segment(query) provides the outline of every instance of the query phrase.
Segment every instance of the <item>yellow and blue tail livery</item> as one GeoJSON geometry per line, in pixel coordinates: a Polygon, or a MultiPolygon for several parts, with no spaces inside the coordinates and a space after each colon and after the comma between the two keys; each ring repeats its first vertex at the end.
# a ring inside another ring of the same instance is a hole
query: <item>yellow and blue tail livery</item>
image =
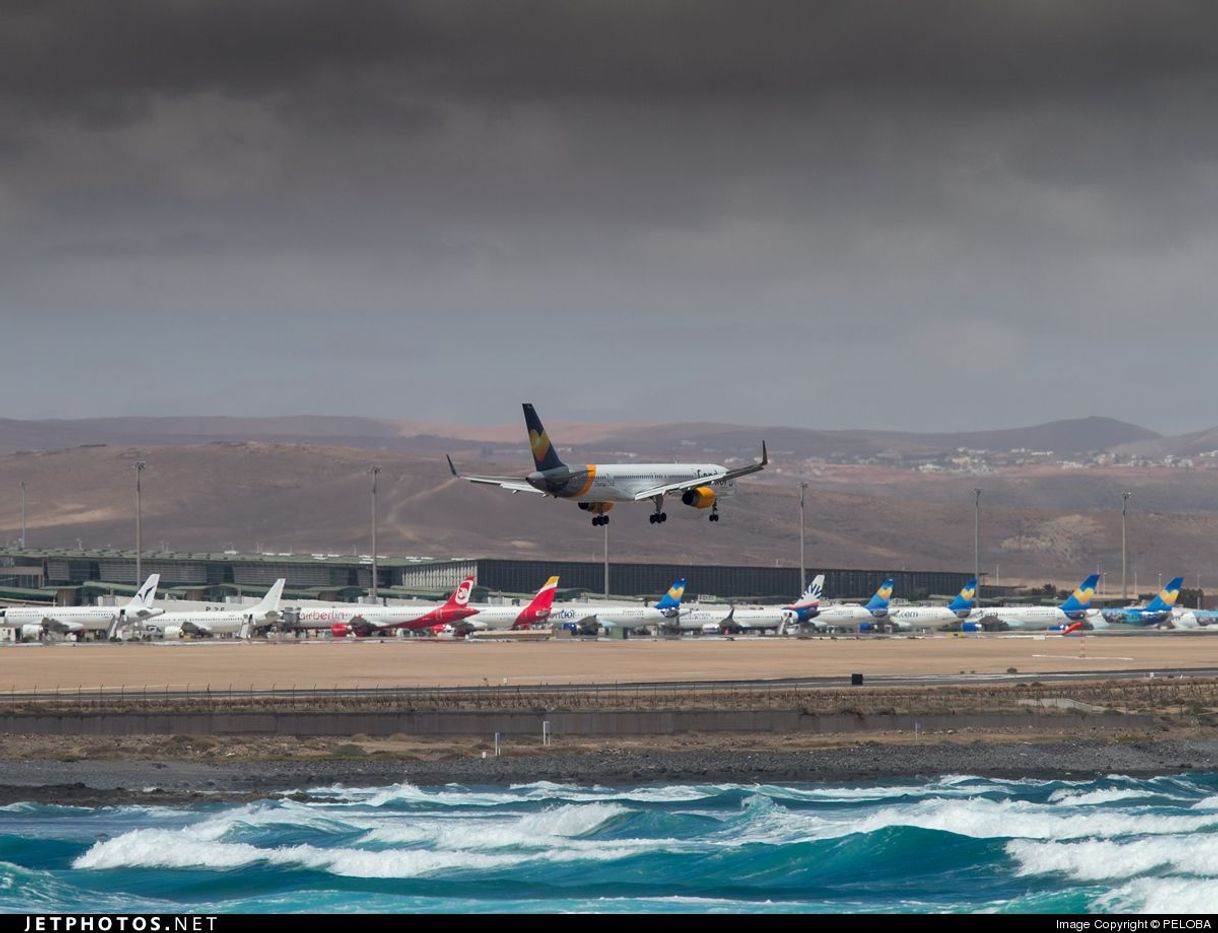
{"type": "Polygon", "coordinates": [[[865,608],[875,614],[882,614],[887,612],[889,604],[894,588],[894,578],[889,578],[882,584],[867,604],[865,608]]]}
{"type": "Polygon", "coordinates": [[[1099,582],[1099,574],[1092,574],[1084,580],[1074,592],[1061,604],[1060,609],[1066,613],[1084,611],[1088,609],[1099,582]]]}
{"type": "Polygon", "coordinates": [[[560,468],[564,465],[556,453],[545,429],[531,403],[523,403],[523,408],[530,445],[537,471],[543,471],[560,468]]]}
{"type": "Polygon", "coordinates": [[[675,609],[679,610],[686,586],[686,580],[683,578],[674,582],[665,595],[656,603],[655,608],[661,611],[675,609]]]}
{"type": "Polygon", "coordinates": [[[968,581],[953,601],[949,604],[948,609],[958,615],[967,615],[973,606],[976,592],[976,580],[975,578],[968,581]]]}
{"type": "Polygon", "coordinates": [[[1146,607],[1147,610],[1157,612],[1168,611],[1173,608],[1180,594],[1183,584],[1183,577],[1176,577],[1167,584],[1146,607]]]}

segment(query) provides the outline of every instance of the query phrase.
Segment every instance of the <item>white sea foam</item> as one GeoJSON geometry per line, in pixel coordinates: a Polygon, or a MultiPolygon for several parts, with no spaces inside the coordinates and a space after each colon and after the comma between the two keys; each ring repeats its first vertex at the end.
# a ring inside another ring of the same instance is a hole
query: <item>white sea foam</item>
{"type": "Polygon", "coordinates": [[[1083,791],[1071,789],[1060,789],[1052,793],[1049,798],[1050,802],[1065,804],[1071,806],[1082,806],[1101,805],[1124,800],[1157,796],[1154,792],[1144,790],[1111,788],[1104,788],[1088,791],[1083,791]]]}
{"type": "Polygon", "coordinates": [[[1121,841],[1109,839],[1093,839],[1075,842],[1037,842],[1019,839],[1008,842],[1004,850],[1018,862],[1017,873],[1021,875],[1055,874],[1082,881],[1095,881],[1130,877],[1156,871],[1161,873],[1206,875],[1210,886],[1218,879],[1218,835],[1165,835],[1121,841]]]}
{"type": "Polygon", "coordinates": [[[1184,877],[1175,876],[1166,878],[1141,878],[1135,879],[1104,895],[1093,906],[1099,910],[1116,912],[1120,911],[1169,914],[1176,913],[1218,913],[1218,887],[1211,878],[1184,877]]]}
{"type": "Polygon", "coordinates": [[[561,840],[567,840],[590,833],[611,819],[630,812],[625,806],[609,803],[566,804],[536,812],[494,818],[483,814],[469,815],[447,815],[441,818],[413,816],[408,820],[397,820],[375,826],[362,840],[370,842],[416,844],[426,842],[438,847],[450,849],[545,848],[561,840]]]}

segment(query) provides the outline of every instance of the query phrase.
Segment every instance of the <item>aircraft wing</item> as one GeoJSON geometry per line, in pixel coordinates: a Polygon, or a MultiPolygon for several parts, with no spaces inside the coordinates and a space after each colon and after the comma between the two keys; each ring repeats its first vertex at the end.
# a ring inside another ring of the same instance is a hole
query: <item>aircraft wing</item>
{"type": "Polygon", "coordinates": [[[545,495],[545,493],[529,485],[527,481],[520,477],[500,477],[478,476],[459,473],[452,461],[451,457],[447,457],[449,467],[453,476],[477,484],[497,486],[516,493],[523,492],[545,495]]]}
{"type": "Polygon", "coordinates": [[[634,499],[638,501],[652,498],[658,495],[664,495],[734,479],[760,471],[768,465],[768,455],[766,445],[763,440],[762,445],[762,458],[760,462],[750,464],[746,466],[690,479],[644,490],[635,495],[634,499]]]}

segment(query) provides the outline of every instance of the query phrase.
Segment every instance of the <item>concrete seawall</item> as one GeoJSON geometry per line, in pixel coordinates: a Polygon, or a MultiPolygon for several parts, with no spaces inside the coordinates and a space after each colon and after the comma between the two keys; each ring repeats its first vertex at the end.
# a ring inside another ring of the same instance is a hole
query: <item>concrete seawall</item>
{"type": "Polygon", "coordinates": [[[498,712],[457,710],[416,712],[254,711],[28,713],[0,715],[0,733],[105,736],[138,735],[366,736],[442,736],[541,735],[543,721],[549,721],[552,735],[622,737],[687,733],[849,733],[858,732],[1034,729],[1039,731],[1142,730],[1153,727],[1155,720],[1149,715],[1106,713],[1038,713],[1028,712],[915,715],[886,713],[864,714],[811,714],[796,710],[715,710],[498,712]]]}

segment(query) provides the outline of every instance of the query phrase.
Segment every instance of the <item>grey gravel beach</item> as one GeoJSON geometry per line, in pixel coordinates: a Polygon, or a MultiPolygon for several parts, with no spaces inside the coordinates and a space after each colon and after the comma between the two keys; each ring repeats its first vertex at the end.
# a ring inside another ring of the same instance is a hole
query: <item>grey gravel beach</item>
{"type": "Polygon", "coordinates": [[[439,785],[507,785],[543,781],[588,785],[631,785],[668,782],[742,783],[869,782],[960,774],[1007,778],[1086,779],[1105,774],[1147,775],[1218,770],[1218,738],[1124,741],[987,742],[902,744],[869,743],[796,751],[643,751],[637,750],[515,755],[497,758],[463,757],[433,761],[391,759],[211,762],[184,760],[0,760],[0,805],[22,801],[90,806],[142,803],[174,805],[246,800],[290,794],[307,795],[310,789],[330,786],[439,785]]]}

